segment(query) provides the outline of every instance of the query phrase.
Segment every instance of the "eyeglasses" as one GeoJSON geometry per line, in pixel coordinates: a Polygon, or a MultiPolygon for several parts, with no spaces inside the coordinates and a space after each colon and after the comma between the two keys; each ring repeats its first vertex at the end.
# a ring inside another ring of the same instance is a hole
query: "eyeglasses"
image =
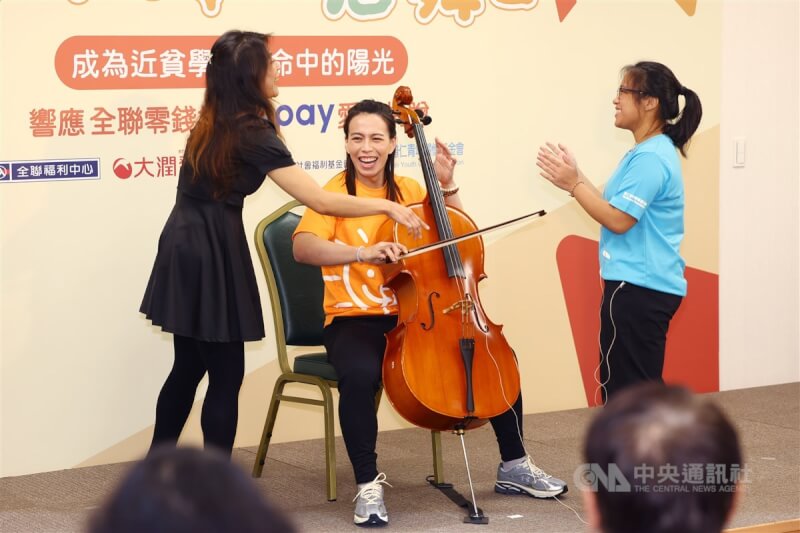
{"type": "Polygon", "coordinates": [[[617,98],[621,97],[622,94],[637,94],[641,96],[645,96],[648,94],[646,91],[620,86],[617,91],[617,98]]]}

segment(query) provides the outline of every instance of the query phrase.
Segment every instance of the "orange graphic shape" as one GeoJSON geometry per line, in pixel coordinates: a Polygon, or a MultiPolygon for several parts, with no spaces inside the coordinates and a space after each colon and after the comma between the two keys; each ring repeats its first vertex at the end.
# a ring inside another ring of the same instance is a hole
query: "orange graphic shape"
{"type": "MultiPolygon", "coordinates": [[[[670,324],[667,340],[663,377],[667,383],[684,385],[694,392],[714,392],[719,390],[719,332],[718,275],[687,266],[685,273],[688,284],[688,293],[670,324]]],[[[601,395],[595,393],[598,386],[594,376],[599,360],[599,314],[602,292],[599,275],[598,242],[572,235],[561,240],[556,253],[556,257],[575,348],[588,405],[596,406],[601,395]]]]}
{"type": "Polygon", "coordinates": [[[576,4],[577,0],[556,0],[556,5],[560,22],[562,22],[576,4]]]}
{"type": "Polygon", "coordinates": [[[419,0],[417,9],[419,10],[418,13],[419,17],[423,20],[427,20],[432,17],[438,5],[438,1],[423,0],[419,0]]]}
{"type": "Polygon", "coordinates": [[[527,10],[532,9],[538,4],[538,0],[492,0],[492,3],[497,7],[501,9],[516,10],[523,9],[527,10]]]}
{"type": "Polygon", "coordinates": [[[697,4],[697,0],[675,0],[680,7],[685,11],[688,16],[693,16],[695,13],[697,4]]]}
{"type": "Polygon", "coordinates": [[[220,13],[222,6],[223,0],[197,0],[198,4],[200,4],[201,9],[204,15],[210,18],[216,17],[220,13]]]}
{"type": "Polygon", "coordinates": [[[456,18],[462,21],[467,21],[472,20],[474,16],[479,16],[482,12],[483,3],[479,0],[441,0],[441,6],[443,11],[448,12],[457,12],[456,18]]]}
{"type": "MultiPolygon", "coordinates": [[[[193,51],[210,50],[216,36],[118,36],[72,36],[63,41],[55,53],[55,72],[63,84],[75,90],[152,89],[205,88],[205,61],[194,69],[203,68],[200,76],[192,71],[191,59],[193,51]],[[182,75],[166,74],[160,71],[162,53],[179,54],[182,75]],[[134,58],[142,51],[148,51],[154,71],[146,76],[133,75],[134,58]],[[124,60],[128,70],[125,74],[106,73],[103,69],[109,59],[105,56],[113,51],[114,55],[124,60]],[[92,75],[85,74],[90,68],[92,75]]],[[[404,76],[408,63],[408,53],[402,42],[393,36],[278,36],[270,40],[270,48],[279,62],[277,52],[281,50],[281,57],[303,58],[304,63],[292,61],[292,71],[283,70],[279,86],[301,86],[394,85],[404,76]],[[355,70],[346,64],[351,51],[364,54],[359,60],[360,70],[355,70]],[[324,64],[324,57],[333,52],[337,54],[329,67],[324,64]],[[377,68],[379,56],[387,68],[377,68]],[[308,65],[308,75],[300,64],[308,65]]]]}

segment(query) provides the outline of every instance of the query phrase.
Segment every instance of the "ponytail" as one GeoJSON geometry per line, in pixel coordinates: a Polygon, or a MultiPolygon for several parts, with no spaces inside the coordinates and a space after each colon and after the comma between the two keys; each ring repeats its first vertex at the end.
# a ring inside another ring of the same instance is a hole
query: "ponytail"
{"type": "Polygon", "coordinates": [[[685,149],[690,139],[698,127],[702,117],[702,108],[700,100],[697,94],[693,91],[685,87],[681,87],[679,94],[683,94],[685,101],[684,108],[677,121],[670,123],[666,123],[664,127],[664,134],[668,136],[684,157],[686,157],[685,149]]]}

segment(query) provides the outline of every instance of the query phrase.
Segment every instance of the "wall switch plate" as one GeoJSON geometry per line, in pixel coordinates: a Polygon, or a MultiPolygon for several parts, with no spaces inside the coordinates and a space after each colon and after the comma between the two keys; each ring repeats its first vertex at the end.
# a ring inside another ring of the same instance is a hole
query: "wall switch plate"
{"type": "Polygon", "coordinates": [[[745,166],[746,145],[746,141],[744,137],[734,138],[734,160],[733,167],[738,168],[745,166]]]}

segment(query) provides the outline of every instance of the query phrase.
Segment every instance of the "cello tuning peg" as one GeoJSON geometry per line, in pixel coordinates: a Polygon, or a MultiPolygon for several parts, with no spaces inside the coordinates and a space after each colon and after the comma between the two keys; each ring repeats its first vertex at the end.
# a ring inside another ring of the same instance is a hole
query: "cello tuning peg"
{"type": "Polygon", "coordinates": [[[432,122],[432,118],[430,116],[426,115],[425,115],[423,111],[417,108],[414,109],[414,110],[416,114],[419,118],[423,125],[428,125],[432,122]]]}

